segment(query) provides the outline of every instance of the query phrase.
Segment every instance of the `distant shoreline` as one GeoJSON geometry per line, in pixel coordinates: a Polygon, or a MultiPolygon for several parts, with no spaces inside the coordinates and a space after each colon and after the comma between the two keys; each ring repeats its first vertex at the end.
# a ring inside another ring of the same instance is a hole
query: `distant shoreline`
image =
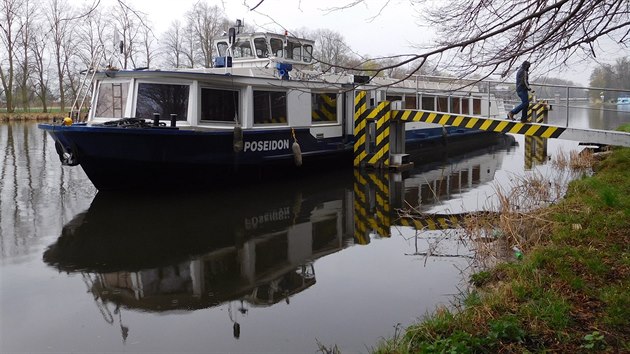
{"type": "Polygon", "coordinates": [[[28,121],[51,121],[57,119],[63,119],[66,115],[65,113],[59,112],[46,113],[38,112],[23,112],[19,113],[0,113],[0,122],[28,121]]]}

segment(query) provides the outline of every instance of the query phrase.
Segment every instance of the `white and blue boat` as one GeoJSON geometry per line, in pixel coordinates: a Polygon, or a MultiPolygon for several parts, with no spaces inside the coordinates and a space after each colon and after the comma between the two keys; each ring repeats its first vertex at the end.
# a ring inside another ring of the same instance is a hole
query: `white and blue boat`
{"type": "MultiPolygon", "coordinates": [[[[323,73],[312,69],[314,41],[271,33],[238,34],[230,28],[231,35],[214,40],[216,56],[213,68],[189,69],[156,69],[124,70],[92,68],[85,73],[91,91],[88,114],[61,124],[39,124],[54,140],[63,165],[80,165],[98,190],[124,189],[142,187],[185,188],[193,185],[210,186],[219,181],[253,180],[270,172],[283,175],[330,168],[340,165],[351,166],[354,140],[354,99],[357,91],[367,91],[368,106],[374,106],[383,100],[400,101],[405,109],[421,109],[472,115],[499,116],[498,104],[488,102],[495,97],[479,91],[476,87],[435,80],[423,80],[418,77],[402,81],[380,77],[371,78],[349,74],[323,73]]],[[[421,146],[442,141],[446,133],[450,139],[477,134],[495,134],[423,123],[407,123],[406,128],[407,147],[421,146]]]]}

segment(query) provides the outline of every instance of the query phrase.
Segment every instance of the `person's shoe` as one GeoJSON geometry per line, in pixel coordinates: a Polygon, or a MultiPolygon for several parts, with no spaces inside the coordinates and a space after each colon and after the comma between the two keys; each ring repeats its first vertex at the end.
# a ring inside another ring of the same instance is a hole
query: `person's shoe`
{"type": "Polygon", "coordinates": [[[514,120],[514,114],[510,111],[508,111],[507,114],[508,119],[510,120],[514,120]]]}
{"type": "Polygon", "coordinates": [[[526,117],[525,119],[521,119],[520,122],[523,123],[527,123],[528,121],[526,117]]]}

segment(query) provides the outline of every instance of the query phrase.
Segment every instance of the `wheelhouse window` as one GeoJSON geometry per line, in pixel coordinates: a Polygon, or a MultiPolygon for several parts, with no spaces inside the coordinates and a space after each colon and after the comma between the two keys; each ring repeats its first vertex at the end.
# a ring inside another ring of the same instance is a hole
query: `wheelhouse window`
{"type": "Polygon", "coordinates": [[[286,92],[270,91],[254,91],[253,93],[254,113],[254,124],[287,124],[287,107],[286,92]]]}
{"type": "Polygon", "coordinates": [[[280,39],[276,38],[272,38],[270,39],[270,43],[272,54],[273,56],[278,57],[282,57],[283,52],[283,41],[280,39]]]}
{"type": "Polygon", "coordinates": [[[303,61],[309,63],[312,61],[313,55],[313,49],[312,45],[309,45],[307,44],[303,46],[303,61]]]}
{"type": "Polygon", "coordinates": [[[328,123],[337,122],[337,93],[311,93],[312,121],[314,123],[328,123]]]}
{"type": "Polygon", "coordinates": [[[252,52],[251,44],[249,40],[242,40],[244,41],[240,41],[233,45],[233,56],[236,58],[245,58],[254,57],[253,50],[252,52]]]}
{"type": "Polygon", "coordinates": [[[298,60],[298,61],[302,59],[301,51],[302,47],[299,43],[291,42],[287,42],[287,44],[285,50],[285,55],[284,57],[288,59],[298,60]]]}
{"type": "Polygon", "coordinates": [[[254,40],[254,44],[256,52],[257,57],[260,58],[266,58],[269,56],[267,44],[265,38],[255,38],[254,40]]]}
{"type": "Polygon", "coordinates": [[[237,119],[239,103],[239,91],[233,90],[223,90],[219,89],[201,88],[201,115],[200,120],[203,122],[233,122],[237,119]]]}
{"type": "Polygon", "coordinates": [[[226,42],[218,42],[217,45],[218,56],[223,57],[225,57],[227,53],[228,43],[226,42]]]}
{"type": "Polygon", "coordinates": [[[129,82],[101,82],[99,86],[97,99],[94,116],[96,117],[113,118],[122,118],[124,115],[129,87],[129,82]]]}
{"type": "Polygon", "coordinates": [[[170,114],[176,114],[178,122],[187,120],[188,103],[189,95],[189,85],[164,84],[148,83],[140,83],[138,86],[136,109],[136,117],[141,118],[152,119],[154,113],[160,114],[160,120],[170,120],[170,114]]]}

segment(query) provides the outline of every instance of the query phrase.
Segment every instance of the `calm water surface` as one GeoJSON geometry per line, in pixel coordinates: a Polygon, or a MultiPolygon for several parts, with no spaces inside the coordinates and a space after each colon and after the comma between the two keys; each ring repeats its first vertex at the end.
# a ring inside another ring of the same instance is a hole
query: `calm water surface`
{"type": "MultiPolygon", "coordinates": [[[[409,176],[378,177],[347,170],[299,181],[230,188],[198,194],[165,195],[160,193],[131,196],[97,193],[80,168],[61,167],[51,140],[31,123],[0,124],[0,352],[318,352],[317,344],[336,345],[345,353],[369,351],[381,338],[393,335],[396,324],[409,325],[440,305],[448,305],[466,284],[472,251],[442,230],[417,230],[401,225],[393,210],[408,203],[423,210],[459,212],[480,209],[492,203],[496,185],[508,185],[517,176],[549,168],[524,151],[529,144],[523,137],[500,139],[484,147],[470,142],[463,155],[455,152],[427,156],[409,176]]],[[[630,121],[630,113],[589,113],[574,114],[576,124],[603,128],[630,121]]],[[[548,153],[578,148],[576,143],[559,141],[548,142],[548,153]]]]}

